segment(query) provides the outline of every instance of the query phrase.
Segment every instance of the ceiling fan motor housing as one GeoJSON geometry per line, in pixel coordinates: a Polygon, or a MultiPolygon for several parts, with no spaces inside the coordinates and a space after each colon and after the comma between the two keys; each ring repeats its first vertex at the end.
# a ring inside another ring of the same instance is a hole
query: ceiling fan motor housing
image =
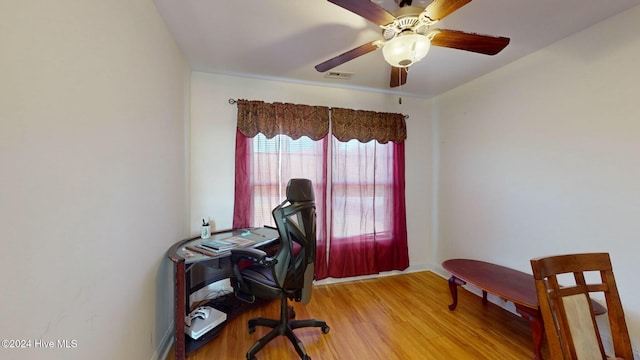
{"type": "Polygon", "coordinates": [[[424,35],[426,34],[430,26],[436,23],[423,13],[425,9],[412,6],[405,6],[394,11],[393,14],[396,19],[391,23],[381,26],[383,38],[387,41],[404,32],[409,31],[424,35]]]}

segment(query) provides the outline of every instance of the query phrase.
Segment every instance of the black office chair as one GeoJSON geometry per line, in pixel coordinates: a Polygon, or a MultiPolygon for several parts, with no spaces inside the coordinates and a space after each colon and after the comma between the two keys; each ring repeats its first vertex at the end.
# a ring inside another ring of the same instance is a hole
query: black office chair
{"type": "Polygon", "coordinates": [[[330,329],[326,322],[314,319],[304,320],[289,320],[296,317],[292,307],[288,305],[288,298],[306,304],[310,301],[312,283],[314,279],[314,266],[316,247],[316,218],[314,193],[311,181],[307,179],[291,179],[287,186],[286,199],[271,212],[280,234],[280,246],[274,256],[269,256],[263,251],[251,248],[231,249],[231,261],[233,265],[233,274],[231,281],[236,296],[243,301],[252,302],[257,298],[281,300],[280,319],[257,318],[249,320],[248,325],[249,333],[254,333],[256,325],[274,328],[250,348],[246,355],[247,360],[256,360],[255,354],[274,338],[281,335],[287,336],[302,360],[310,360],[302,343],[292,330],[305,327],[320,327],[323,333],[327,334],[330,329]]]}

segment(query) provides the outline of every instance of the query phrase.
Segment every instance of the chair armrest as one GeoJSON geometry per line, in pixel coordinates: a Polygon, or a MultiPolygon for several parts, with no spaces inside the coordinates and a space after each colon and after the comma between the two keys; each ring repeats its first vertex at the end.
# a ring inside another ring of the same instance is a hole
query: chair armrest
{"type": "Polygon", "coordinates": [[[235,248],[231,250],[231,261],[234,265],[238,264],[241,260],[247,260],[255,264],[267,267],[271,267],[277,263],[277,260],[271,257],[267,256],[267,252],[254,248],[235,248]]]}
{"type": "Polygon", "coordinates": [[[230,258],[233,275],[231,280],[234,287],[236,290],[236,296],[242,300],[252,303],[255,299],[251,292],[242,275],[241,268],[244,268],[248,266],[255,266],[255,265],[267,268],[273,268],[277,261],[277,259],[267,256],[267,252],[254,248],[236,248],[231,249],[230,258]],[[246,298],[239,295],[240,294],[246,294],[246,298]],[[252,300],[246,300],[250,298],[252,300]]]}

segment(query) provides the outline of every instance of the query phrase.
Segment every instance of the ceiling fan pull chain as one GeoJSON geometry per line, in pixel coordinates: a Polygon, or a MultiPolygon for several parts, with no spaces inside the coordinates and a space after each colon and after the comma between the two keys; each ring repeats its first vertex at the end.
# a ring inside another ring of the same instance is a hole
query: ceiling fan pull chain
{"type": "MultiPolygon", "coordinates": [[[[399,72],[398,70],[398,79],[400,93],[402,90],[402,70],[403,72],[402,68],[399,72]]],[[[398,102],[401,106],[402,102],[402,98],[403,97],[399,96],[398,102]]],[[[408,71],[409,67],[405,68],[405,71],[409,72],[408,71]]]]}

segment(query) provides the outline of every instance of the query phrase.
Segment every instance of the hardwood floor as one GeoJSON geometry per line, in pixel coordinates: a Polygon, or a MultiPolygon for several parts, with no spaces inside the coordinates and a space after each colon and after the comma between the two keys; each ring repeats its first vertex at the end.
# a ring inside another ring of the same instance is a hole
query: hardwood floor
{"type": "MultiPolygon", "coordinates": [[[[426,271],[357,281],[314,286],[311,302],[306,306],[294,303],[297,319],[316,318],[325,320],[331,328],[330,333],[325,335],[318,329],[300,329],[296,331],[312,359],[374,359],[387,360],[430,359],[530,360],[533,356],[531,332],[525,320],[491,303],[483,306],[481,298],[465,290],[460,289],[458,307],[453,311],[448,310],[451,298],[446,280],[434,273],[426,271]]],[[[249,318],[261,316],[277,318],[279,314],[279,302],[275,301],[266,305],[250,310],[227,324],[220,335],[204,347],[188,356],[188,360],[225,359],[244,360],[247,349],[269,330],[258,326],[255,333],[248,335],[246,322],[249,318]]],[[[300,359],[286,337],[278,337],[256,355],[259,360],[300,359]]],[[[175,360],[172,348],[167,360],[175,360]]]]}

